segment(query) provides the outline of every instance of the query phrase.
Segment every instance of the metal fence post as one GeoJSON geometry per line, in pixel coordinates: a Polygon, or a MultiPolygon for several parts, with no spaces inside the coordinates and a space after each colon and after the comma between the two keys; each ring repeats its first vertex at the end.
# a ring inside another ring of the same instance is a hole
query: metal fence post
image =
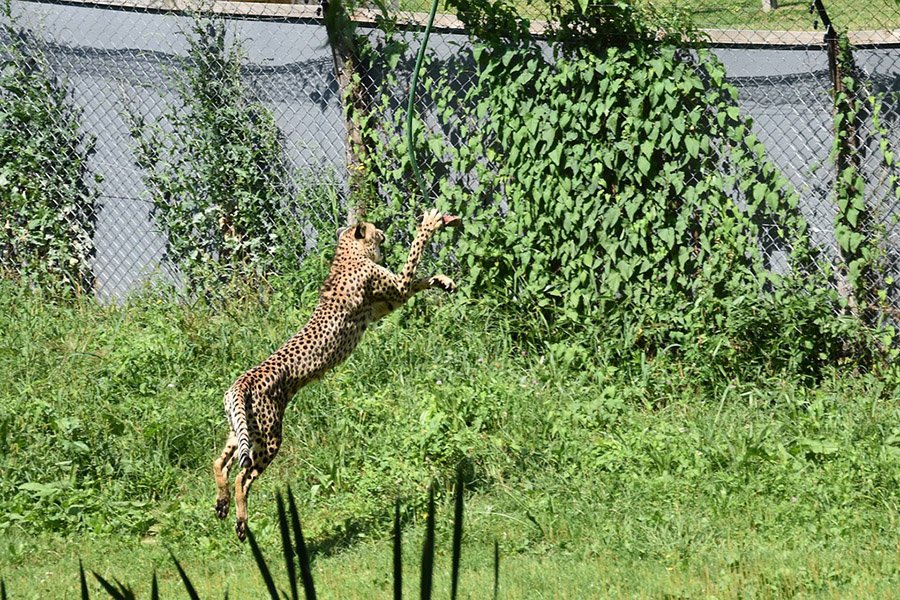
{"type": "MultiPolygon", "coordinates": [[[[845,75],[852,75],[852,51],[848,50],[848,58],[841,56],[840,38],[831,21],[822,0],[814,0],[810,10],[815,10],[825,29],[824,40],[828,58],[830,77],[832,81],[835,117],[838,113],[851,114],[848,104],[854,100],[846,97],[846,88],[844,82],[845,75]],[[846,60],[850,61],[850,74],[846,72],[846,60]]],[[[836,143],[835,168],[835,186],[840,185],[839,177],[849,168],[858,172],[860,168],[860,156],[859,151],[862,146],[859,138],[860,116],[856,113],[853,118],[838,124],[836,119],[834,132],[836,143]]],[[[855,314],[858,308],[858,291],[850,280],[847,267],[852,261],[858,259],[861,254],[861,249],[854,252],[844,249],[838,244],[842,264],[837,265],[836,272],[838,292],[846,301],[851,312],[855,314]]],[[[859,228],[864,230],[866,221],[864,213],[858,222],[859,228]]]]}

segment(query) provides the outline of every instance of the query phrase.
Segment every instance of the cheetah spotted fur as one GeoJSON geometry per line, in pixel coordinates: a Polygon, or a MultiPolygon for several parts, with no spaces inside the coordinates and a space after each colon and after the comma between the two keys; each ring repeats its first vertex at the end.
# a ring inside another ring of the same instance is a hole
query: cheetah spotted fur
{"type": "Polygon", "coordinates": [[[236,532],[241,542],[246,538],[248,514],[247,500],[251,485],[274,459],[282,442],[282,421],[286,405],[298,390],[345,360],[356,346],[368,325],[396,309],[418,292],[435,286],[451,293],[455,288],[454,282],[443,274],[415,280],[415,271],[428,241],[437,230],[446,225],[459,226],[460,218],[431,210],[425,214],[410,249],[407,261],[398,275],[381,266],[380,244],[385,240],[383,232],[370,223],[360,223],[338,232],[338,244],[329,274],[320,289],[318,302],[307,324],[267,359],[239,377],[225,393],[224,407],[231,430],[223,450],[213,466],[217,490],[215,509],[218,518],[226,519],[230,502],[228,472],[236,457],[241,470],[235,478],[236,532]]]}

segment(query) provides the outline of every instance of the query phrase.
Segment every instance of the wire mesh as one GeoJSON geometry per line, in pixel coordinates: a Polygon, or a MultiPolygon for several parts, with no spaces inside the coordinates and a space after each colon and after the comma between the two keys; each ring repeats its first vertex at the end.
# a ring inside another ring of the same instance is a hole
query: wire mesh
{"type": "MultiPolygon", "coordinates": [[[[294,253],[315,248],[318,232],[339,226],[346,217],[348,198],[348,133],[341,91],[322,10],[319,5],[211,1],[199,5],[180,0],[11,1],[10,15],[3,18],[0,57],[9,66],[14,36],[27,31],[27,42],[78,114],[78,126],[86,152],[86,182],[96,201],[90,206],[89,286],[102,299],[119,299],[156,275],[176,282],[184,278],[184,254],[175,257],[158,204],[172,191],[151,177],[140,159],[134,129],[135,118],[160,129],[163,141],[178,127],[172,118],[191,113],[186,103],[184,74],[191,64],[191,37],[197,13],[218,15],[224,27],[226,48],[239,47],[241,104],[259,104],[274,122],[285,165],[284,173],[259,157],[248,159],[259,172],[260,185],[272,184],[279,208],[259,209],[256,219],[278,221],[246,245],[261,244],[263,255],[285,245],[294,253]],[[292,234],[301,240],[291,245],[283,241],[292,234]]],[[[796,190],[814,242],[829,251],[837,266],[842,256],[836,240],[834,81],[831,73],[822,14],[813,3],[778,0],[729,0],[690,2],[670,1],[656,4],[656,9],[676,9],[689,16],[727,70],[729,82],[739,91],[738,103],[772,160],[796,190]]],[[[900,310],[900,231],[895,168],[884,152],[897,146],[900,95],[900,6],[892,0],[828,0],[823,4],[835,28],[846,32],[852,45],[860,101],[858,162],[871,207],[871,226],[885,239],[879,275],[890,305],[900,310]]],[[[373,112],[383,136],[399,136],[407,84],[430,1],[405,0],[354,7],[351,16],[359,34],[369,40],[375,52],[359,58],[361,88],[368,96],[388,99],[373,112]],[[396,62],[379,62],[379,56],[387,57],[385,27],[393,27],[408,46],[396,62]]],[[[453,119],[437,108],[427,83],[441,76],[459,91],[460,100],[475,76],[471,34],[451,9],[441,8],[429,46],[431,58],[418,93],[418,107],[428,128],[453,131],[453,119]]],[[[525,1],[513,5],[539,38],[553,25],[552,3],[525,1]]],[[[0,272],[13,273],[33,268],[8,253],[0,255],[0,272]]],[[[226,252],[236,252],[226,233],[224,241],[195,260],[217,260],[226,252]]],[[[431,197],[437,196],[442,178],[467,176],[439,170],[431,174],[431,197]]],[[[0,248],[18,235],[7,222],[0,248]]],[[[183,185],[199,195],[213,194],[194,181],[183,185]]],[[[223,224],[222,214],[215,213],[207,222],[223,224]]],[[[772,254],[773,269],[785,260],[772,254]]]]}

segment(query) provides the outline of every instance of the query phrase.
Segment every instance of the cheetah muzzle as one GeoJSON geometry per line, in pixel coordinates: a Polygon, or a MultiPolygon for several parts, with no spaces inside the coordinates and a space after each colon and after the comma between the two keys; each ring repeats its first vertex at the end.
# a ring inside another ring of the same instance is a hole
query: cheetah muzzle
{"type": "Polygon", "coordinates": [[[337,248],[328,274],[320,290],[317,304],[307,324],[262,363],[241,375],[224,394],[225,413],[231,429],[224,448],[213,466],[217,490],[215,513],[221,520],[227,517],[230,501],[228,472],[236,458],[241,469],[235,478],[236,532],[241,542],[246,538],[248,514],[247,499],[252,484],[275,458],[282,442],[282,423],[286,405],[299,389],[322,376],[347,358],[359,342],[367,326],[400,307],[416,293],[433,287],[452,293],[457,287],[451,278],[441,274],[415,279],[415,272],[426,245],[435,232],[444,226],[457,227],[461,225],[460,217],[431,210],[423,216],[402,271],[398,275],[380,265],[383,232],[370,223],[361,223],[339,231],[337,248]]]}

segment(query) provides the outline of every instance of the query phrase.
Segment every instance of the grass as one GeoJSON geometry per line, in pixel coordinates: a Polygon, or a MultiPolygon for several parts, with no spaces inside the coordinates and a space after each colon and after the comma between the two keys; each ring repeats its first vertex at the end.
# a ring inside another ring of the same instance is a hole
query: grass
{"type": "MultiPolygon", "coordinates": [[[[813,22],[818,22],[817,30],[824,31],[822,24],[816,15],[809,12],[810,2],[806,0],[779,0],[777,10],[763,12],[761,0],[704,0],[690,4],[690,12],[697,27],[715,29],[743,29],[809,31],[816,29],[813,22]]],[[[900,5],[894,0],[823,0],[828,15],[835,27],[842,30],[878,30],[893,29],[900,25],[900,5]]],[[[685,7],[684,3],[677,0],[662,0],[656,3],[659,7],[685,7]]]]}
{"type": "MultiPolygon", "coordinates": [[[[616,365],[567,365],[541,346],[517,341],[515,327],[485,304],[427,296],[372,330],[351,359],[323,381],[301,391],[288,410],[283,452],[256,485],[250,500],[250,525],[283,581],[274,494],[292,486],[315,558],[313,573],[321,598],[389,596],[391,567],[390,525],[395,497],[405,506],[405,584],[410,595],[417,584],[426,487],[435,479],[439,498],[436,595],[449,593],[451,504],[449,491],[454,466],[465,464],[468,488],[460,597],[484,597],[491,586],[493,542],[500,542],[502,598],[683,597],[891,597],[900,580],[900,392],[883,379],[834,371],[815,383],[776,373],[745,382],[728,373],[696,375],[705,365],[684,365],[668,355],[616,365]]],[[[79,557],[88,569],[133,585],[145,597],[153,570],[158,570],[163,598],[183,589],[167,552],[175,551],[203,597],[258,596],[264,589],[249,548],[236,542],[232,521],[218,522],[212,514],[214,491],[210,465],[225,437],[220,394],[239,372],[258,361],[298,328],[311,308],[322,265],[302,279],[220,305],[174,303],[152,295],[121,306],[101,306],[87,299],[63,304],[0,281],[0,536],[0,571],[11,599],[76,596],[79,557]]]]}
{"type": "MultiPolygon", "coordinates": [[[[682,0],[647,0],[647,4],[666,9],[670,8],[685,10],[693,17],[696,27],[713,29],[750,29],[761,30],[814,31],[814,22],[819,20],[809,13],[810,0],[779,0],[777,10],[764,12],[761,0],[703,0],[687,3],[682,0]]],[[[900,27],[900,5],[894,0],[823,0],[830,18],[836,27],[843,30],[889,30],[900,27]]],[[[549,11],[545,3],[534,1],[521,2],[521,14],[536,20],[547,19],[549,11]]],[[[401,10],[428,14],[431,4],[430,0],[402,0],[399,6],[401,10]]],[[[446,9],[441,3],[438,10],[445,13],[446,9]]],[[[824,30],[819,21],[818,30],[824,30]]],[[[440,16],[436,22],[440,25],[440,16]]]]}
{"type": "MultiPolygon", "coordinates": [[[[774,598],[802,595],[830,598],[893,598],[897,582],[896,556],[884,550],[840,547],[821,548],[810,555],[808,546],[789,550],[778,544],[761,544],[751,552],[723,542],[719,551],[699,554],[686,564],[618,557],[613,550],[601,553],[559,549],[501,554],[500,598],[655,598],[671,596],[735,598],[753,595],[774,598]]],[[[158,569],[161,597],[183,597],[183,587],[166,551],[158,545],[102,540],[78,541],[50,538],[33,541],[32,553],[4,573],[11,599],[78,597],[78,557],[84,558],[85,567],[105,576],[131,582],[139,597],[148,597],[152,571],[158,569]]],[[[320,598],[389,598],[391,587],[391,548],[388,539],[365,540],[336,555],[321,556],[314,562],[313,575],[320,598]]],[[[175,549],[202,598],[221,598],[227,589],[230,597],[260,597],[265,588],[247,548],[238,549],[231,556],[213,556],[188,548],[175,549]]],[[[463,547],[460,598],[487,598],[493,582],[491,545],[467,540],[463,547]]],[[[423,527],[406,530],[404,560],[404,597],[416,597],[423,527]]],[[[449,597],[450,539],[446,531],[439,537],[434,597],[449,597]]],[[[475,496],[467,506],[477,513],[469,527],[479,527],[490,504],[475,496]]],[[[267,552],[276,581],[284,582],[284,569],[274,548],[267,552]]],[[[90,590],[96,595],[100,587],[90,579],[90,590]]],[[[438,518],[449,519],[449,511],[444,509],[438,518]]]]}

